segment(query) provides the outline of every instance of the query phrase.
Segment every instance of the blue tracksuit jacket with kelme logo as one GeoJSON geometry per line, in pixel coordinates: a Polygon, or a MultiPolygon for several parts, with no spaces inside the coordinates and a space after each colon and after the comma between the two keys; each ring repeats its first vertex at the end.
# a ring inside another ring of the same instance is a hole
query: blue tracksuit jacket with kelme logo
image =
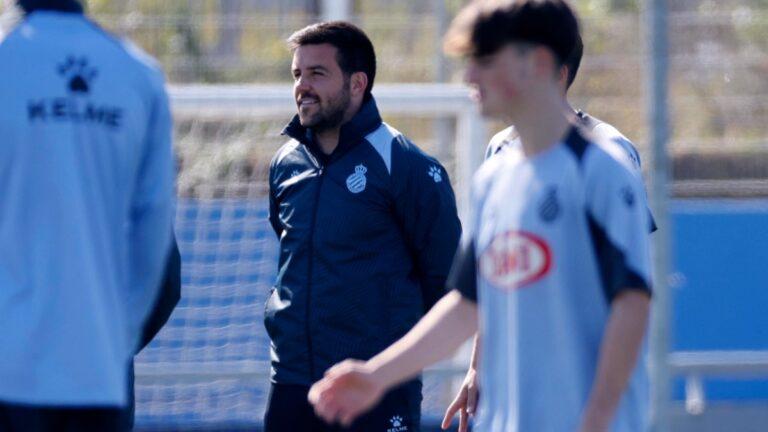
{"type": "Polygon", "coordinates": [[[128,42],[116,39],[83,15],[78,2],[49,1],[13,26],[0,43],[0,230],[0,402],[25,405],[67,407],[126,405],[128,366],[137,349],[145,322],[156,302],[172,239],[174,179],[172,144],[172,120],[163,76],[157,62],[128,42]]]}
{"type": "Polygon", "coordinates": [[[397,131],[382,121],[374,100],[370,98],[352,120],[341,128],[339,144],[331,155],[324,155],[313,140],[311,131],[301,126],[296,116],[283,133],[292,139],[277,152],[270,167],[270,221],[280,241],[279,269],[276,282],[266,305],[265,324],[272,341],[272,380],[277,383],[308,385],[320,378],[327,368],[346,358],[368,359],[405,334],[444,293],[444,284],[461,234],[453,192],[445,169],[433,158],[424,153],[397,131]]]}

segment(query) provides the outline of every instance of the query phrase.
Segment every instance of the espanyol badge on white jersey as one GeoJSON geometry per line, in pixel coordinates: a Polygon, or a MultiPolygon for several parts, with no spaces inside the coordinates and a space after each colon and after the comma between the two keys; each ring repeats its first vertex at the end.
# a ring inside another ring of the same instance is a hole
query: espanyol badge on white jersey
{"type": "Polygon", "coordinates": [[[347,178],[346,183],[348,189],[351,193],[356,194],[364,191],[367,183],[365,175],[368,169],[362,164],[355,166],[355,172],[347,178]]]}

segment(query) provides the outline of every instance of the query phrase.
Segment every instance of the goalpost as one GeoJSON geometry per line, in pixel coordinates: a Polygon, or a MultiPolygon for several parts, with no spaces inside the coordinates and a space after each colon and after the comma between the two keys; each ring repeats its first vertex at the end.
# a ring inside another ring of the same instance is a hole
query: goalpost
{"type": "Polygon", "coordinates": [[[670,432],[671,375],[669,363],[669,354],[671,350],[672,316],[672,298],[669,281],[671,256],[671,225],[668,211],[670,175],[667,147],[669,135],[668,86],[668,47],[667,0],[645,0],[643,14],[645,34],[646,80],[647,116],[652,162],[651,174],[649,179],[650,189],[650,204],[659,227],[659,231],[653,234],[653,278],[654,296],[650,336],[652,397],[651,428],[653,432],[670,432]]]}

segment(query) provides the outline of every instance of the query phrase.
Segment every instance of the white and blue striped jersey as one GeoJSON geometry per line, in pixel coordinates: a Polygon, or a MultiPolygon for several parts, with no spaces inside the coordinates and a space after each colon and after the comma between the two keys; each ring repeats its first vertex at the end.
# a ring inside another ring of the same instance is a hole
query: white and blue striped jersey
{"type": "MultiPolygon", "coordinates": [[[[448,283],[479,305],[482,346],[480,371],[482,394],[476,430],[482,432],[556,432],[577,430],[595,376],[600,346],[613,298],[625,288],[649,291],[648,213],[641,198],[643,191],[628,165],[617,161],[575,126],[564,141],[533,157],[525,157],[520,145],[511,145],[482,165],[474,179],[472,193],[472,218],[448,283]]],[[[634,372],[620,405],[612,432],[635,432],[645,429],[648,387],[645,369],[640,364],[634,372]]]]}
{"type": "Polygon", "coordinates": [[[9,32],[0,43],[0,149],[0,305],[0,401],[25,404],[67,406],[113,406],[126,404],[128,365],[137,346],[140,328],[154,302],[170,245],[174,179],[171,143],[171,119],[163,77],[154,62],[136,49],[112,38],[81,14],[37,10],[9,32]]]}

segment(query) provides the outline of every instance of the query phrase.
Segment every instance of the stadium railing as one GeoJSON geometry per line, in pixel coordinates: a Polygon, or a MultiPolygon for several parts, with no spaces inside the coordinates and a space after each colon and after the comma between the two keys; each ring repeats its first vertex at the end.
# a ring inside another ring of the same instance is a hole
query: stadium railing
{"type": "Polygon", "coordinates": [[[768,377],[768,350],[760,351],[686,351],[674,352],[669,355],[669,364],[673,375],[682,376],[685,380],[685,408],[688,413],[694,415],[702,414],[706,408],[706,398],[703,381],[704,377],[715,377],[733,379],[751,379],[768,377]]]}

